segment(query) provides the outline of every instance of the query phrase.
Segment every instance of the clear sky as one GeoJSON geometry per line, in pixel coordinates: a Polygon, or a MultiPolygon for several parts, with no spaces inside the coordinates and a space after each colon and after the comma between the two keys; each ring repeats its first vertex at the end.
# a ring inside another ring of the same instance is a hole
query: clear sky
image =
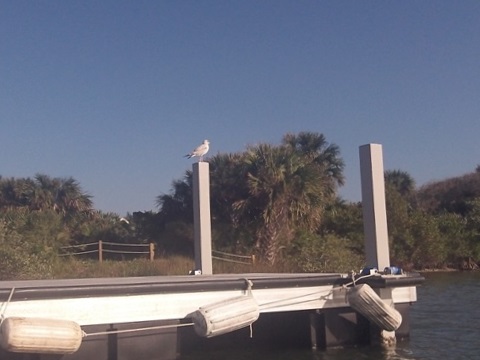
{"type": "Polygon", "coordinates": [[[156,197],[171,190],[171,181],[182,178],[193,162],[182,157],[207,138],[211,143],[210,154],[244,151],[247,145],[265,142],[278,145],[286,132],[309,131],[323,133],[329,142],[337,144],[345,161],[346,184],[339,193],[347,200],[361,200],[358,146],[368,143],[383,144],[385,170],[407,170],[419,185],[473,171],[480,162],[480,1],[428,1],[318,1],[290,0],[194,1],[86,0],[78,1],[0,0],[0,174],[4,177],[33,177],[37,172],[56,177],[74,177],[93,198],[95,209],[124,215],[128,212],[154,210],[156,197]]]}

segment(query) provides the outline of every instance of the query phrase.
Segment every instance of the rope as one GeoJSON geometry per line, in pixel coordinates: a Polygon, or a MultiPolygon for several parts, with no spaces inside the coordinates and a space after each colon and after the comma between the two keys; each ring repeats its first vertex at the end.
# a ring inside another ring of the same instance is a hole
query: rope
{"type": "Polygon", "coordinates": [[[212,256],[212,258],[217,260],[229,262],[233,263],[249,265],[251,265],[253,264],[249,262],[245,262],[231,259],[227,259],[214,256],[212,256]]]}
{"type": "Polygon", "coordinates": [[[132,329],[118,330],[114,330],[99,332],[91,333],[87,333],[84,331],[82,331],[82,336],[85,337],[93,336],[106,335],[115,334],[128,333],[144,331],[153,330],[184,327],[191,326],[195,325],[194,324],[193,322],[191,323],[181,324],[163,325],[148,327],[132,329]]]}
{"type": "Polygon", "coordinates": [[[5,314],[8,306],[13,296],[15,289],[15,287],[13,287],[9,295],[7,302],[2,305],[2,308],[4,304],[5,305],[2,312],[0,316],[0,325],[2,324],[5,318],[5,314]]]}
{"type": "MultiPolygon", "coordinates": [[[[318,300],[316,299],[309,299],[302,301],[292,301],[319,294],[325,294],[321,297],[325,298],[331,295],[335,291],[342,290],[346,290],[350,285],[355,285],[356,281],[373,276],[377,276],[380,274],[371,274],[362,276],[356,279],[353,273],[352,277],[352,281],[339,287],[335,287],[329,290],[316,291],[311,293],[284,299],[272,301],[267,303],[261,304],[258,306],[262,309],[270,309],[278,307],[282,307],[290,305],[294,305],[318,300]]],[[[344,301],[347,302],[347,300],[344,301]]]]}
{"type": "Polygon", "coordinates": [[[150,252],[131,251],[111,250],[107,249],[103,249],[103,252],[106,253],[114,253],[131,254],[149,254],[150,252]]]}
{"type": "Polygon", "coordinates": [[[252,296],[252,292],[251,291],[253,286],[253,282],[250,280],[246,278],[245,279],[247,287],[246,291],[248,296],[252,296]]]}
{"type": "Polygon", "coordinates": [[[85,247],[93,245],[98,245],[98,242],[94,242],[90,243],[74,245],[69,245],[60,247],[60,249],[76,248],[81,247],[85,247]]]}
{"type": "Polygon", "coordinates": [[[136,244],[120,243],[110,242],[103,241],[102,244],[104,245],[121,246],[141,247],[148,247],[151,245],[149,244],[144,244],[140,243],[136,244]]]}
{"type": "Polygon", "coordinates": [[[91,253],[97,253],[100,251],[96,250],[92,250],[88,251],[78,252],[73,253],[63,254],[59,254],[59,256],[72,256],[84,254],[91,253]]]}
{"type": "Polygon", "coordinates": [[[238,255],[230,253],[223,252],[215,250],[212,250],[212,253],[215,253],[228,256],[236,257],[240,258],[251,259],[251,256],[245,255],[238,255]]]}
{"type": "MultiPolygon", "coordinates": [[[[247,293],[246,295],[251,297],[253,298],[252,292],[253,282],[250,280],[246,278],[245,279],[247,286],[247,293]]],[[[249,326],[250,334],[250,338],[253,338],[253,328],[252,324],[254,323],[250,323],[249,326]]]]}
{"type": "Polygon", "coordinates": [[[263,309],[270,309],[278,307],[283,307],[285,306],[299,304],[318,300],[316,299],[310,299],[302,301],[293,301],[291,300],[296,300],[307,297],[319,294],[326,293],[323,297],[329,296],[333,291],[335,289],[329,289],[331,290],[316,291],[312,293],[297,296],[289,298],[278,300],[273,301],[258,305],[263,309]],[[276,304],[281,304],[279,305],[274,305],[276,304]]]}
{"type": "MultiPolygon", "coordinates": [[[[151,251],[136,251],[114,250],[104,248],[101,250],[105,253],[129,254],[149,254],[151,251]]],[[[129,244],[110,242],[103,241],[102,244],[107,246],[128,247],[149,247],[151,244],[129,244]]],[[[74,256],[87,254],[92,253],[98,253],[100,249],[94,249],[93,250],[89,250],[74,252],[65,254],[61,254],[58,256],[74,256]]],[[[64,250],[77,248],[86,247],[94,245],[99,246],[99,242],[92,242],[92,243],[64,246],[60,248],[64,250]]]]}
{"type": "Polygon", "coordinates": [[[343,288],[346,288],[352,285],[356,286],[356,282],[362,279],[367,278],[373,276],[378,276],[381,274],[375,273],[361,276],[357,278],[355,278],[355,274],[353,271],[352,276],[352,282],[342,285],[343,288]]]}
{"type": "MultiPolygon", "coordinates": [[[[107,242],[103,241],[102,244],[104,245],[119,246],[123,246],[142,247],[147,247],[151,245],[149,244],[145,244],[141,243],[135,244],[117,243],[113,242],[107,242]]],[[[59,247],[62,249],[74,248],[91,246],[96,245],[98,246],[99,242],[92,242],[90,243],[80,244],[74,245],[70,245],[59,247]]]]}

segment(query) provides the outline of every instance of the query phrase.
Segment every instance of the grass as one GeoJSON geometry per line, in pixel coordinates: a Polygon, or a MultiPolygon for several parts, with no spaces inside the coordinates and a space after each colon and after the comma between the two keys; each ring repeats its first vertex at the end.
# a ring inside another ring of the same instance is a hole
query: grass
{"type": "MultiPolygon", "coordinates": [[[[193,258],[178,255],[158,258],[153,261],[145,259],[121,260],[106,260],[102,262],[92,259],[67,258],[63,257],[47,262],[30,261],[15,272],[2,273],[0,268],[0,280],[43,279],[101,278],[108,277],[131,277],[154,276],[186,275],[195,268],[195,263],[193,258]]],[[[317,254],[313,254],[312,259],[308,259],[307,263],[298,258],[280,258],[273,266],[260,262],[253,264],[243,264],[213,259],[213,274],[270,273],[345,272],[359,268],[355,257],[342,255],[342,257],[328,257],[328,263],[317,254]]]]}
{"type": "Polygon", "coordinates": [[[180,256],[174,256],[167,258],[159,259],[152,261],[141,259],[126,261],[112,261],[108,260],[101,262],[93,260],[80,260],[70,259],[59,262],[53,269],[53,278],[77,278],[110,277],[128,277],[147,276],[170,275],[183,275],[188,274],[188,271],[194,267],[194,260],[189,258],[180,256]]]}
{"type": "MultiPolygon", "coordinates": [[[[126,261],[104,261],[100,263],[94,260],[63,259],[54,266],[48,278],[60,279],[73,278],[127,277],[150,276],[184,275],[188,275],[189,271],[194,269],[195,266],[194,259],[182,256],[169,256],[169,257],[158,259],[152,261],[141,259],[126,261]]],[[[297,271],[292,265],[282,262],[272,266],[260,263],[252,265],[240,264],[222,261],[213,259],[213,270],[214,274],[227,273],[289,273],[297,271]]]]}

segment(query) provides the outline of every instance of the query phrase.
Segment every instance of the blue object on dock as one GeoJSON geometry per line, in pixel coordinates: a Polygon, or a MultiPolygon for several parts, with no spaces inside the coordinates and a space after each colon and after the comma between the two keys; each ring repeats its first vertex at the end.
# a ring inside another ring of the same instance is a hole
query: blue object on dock
{"type": "Polygon", "coordinates": [[[401,268],[395,266],[385,267],[384,272],[386,274],[397,275],[401,275],[403,272],[401,268]]]}

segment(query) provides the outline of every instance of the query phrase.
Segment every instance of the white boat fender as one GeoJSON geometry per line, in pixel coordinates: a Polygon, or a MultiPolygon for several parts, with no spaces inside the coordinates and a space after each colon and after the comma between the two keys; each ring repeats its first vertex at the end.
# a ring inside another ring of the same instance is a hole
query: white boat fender
{"type": "Polygon", "coordinates": [[[259,307],[251,293],[252,282],[248,281],[248,287],[246,295],[230,298],[201,307],[191,315],[195,331],[197,335],[208,338],[224,334],[249,326],[259,318],[259,307]]]}
{"type": "Polygon", "coordinates": [[[402,315],[392,306],[390,306],[384,302],[372,288],[367,284],[362,284],[348,288],[347,298],[349,303],[352,308],[361,314],[380,328],[387,331],[394,331],[399,328],[402,322],[402,315]]]}
{"type": "Polygon", "coordinates": [[[0,329],[0,346],[8,352],[27,353],[52,354],[71,354],[77,351],[81,344],[83,335],[82,329],[77,323],[72,321],[43,318],[11,317],[7,317],[1,322],[0,329]]]}

